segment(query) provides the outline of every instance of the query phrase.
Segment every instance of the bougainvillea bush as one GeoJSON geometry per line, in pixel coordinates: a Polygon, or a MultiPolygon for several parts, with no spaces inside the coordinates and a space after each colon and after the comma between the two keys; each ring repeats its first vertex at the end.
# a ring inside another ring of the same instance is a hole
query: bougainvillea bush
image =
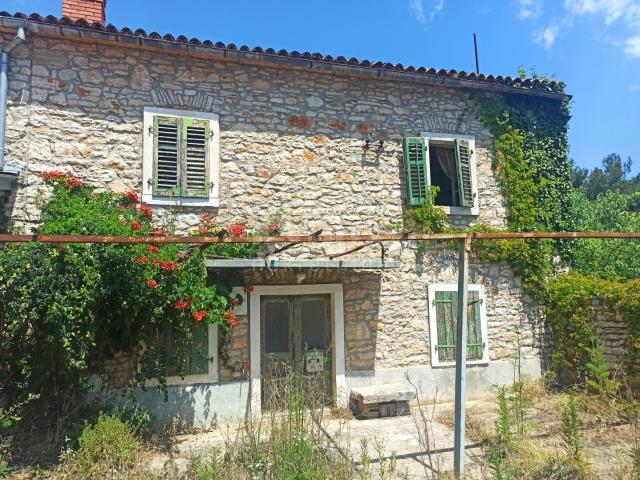
{"type": "MultiPolygon", "coordinates": [[[[141,369],[137,380],[140,385],[148,379],[156,379],[163,387],[168,355],[162,343],[153,341],[169,334],[175,344],[171,365],[180,376],[186,374],[193,341],[193,326],[202,323],[219,325],[222,337],[237,324],[227,286],[221,280],[211,281],[205,265],[206,252],[198,246],[152,243],[146,244],[12,244],[0,249],[0,383],[4,397],[13,403],[33,393],[48,399],[83,392],[88,388],[89,373],[103,360],[118,352],[136,352],[141,369]]],[[[137,193],[118,194],[106,192],[97,193],[91,186],[68,174],[55,171],[42,174],[42,178],[52,189],[51,197],[42,207],[41,234],[149,236],[160,237],[166,234],[165,229],[153,224],[152,208],[140,203],[137,193]]],[[[213,217],[206,214],[193,235],[250,235],[243,225],[215,226],[213,217]]],[[[211,246],[219,256],[255,256],[257,246],[249,244],[211,246]]]]}

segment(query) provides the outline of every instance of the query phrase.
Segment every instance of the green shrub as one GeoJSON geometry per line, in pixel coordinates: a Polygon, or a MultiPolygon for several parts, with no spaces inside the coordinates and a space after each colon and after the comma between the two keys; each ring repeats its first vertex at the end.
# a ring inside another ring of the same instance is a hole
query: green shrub
{"type": "Polygon", "coordinates": [[[115,415],[100,414],[95,424],[85,426],[79,439],[79,445],[77,450],[63,454],[61,468],[62,476],[69,476],[80,475],[84,478],[101,478],[105,476],[123,475],[132,470],[135,466],[141,452],[141,445],[134,433],[134,429],[126,422],[115,415]]]}
{"type": "MultiPolygon", "coordinates": [[[[193,345],[193,326],[199,322],[219,325],[222,339],[238,322],[232,312],[229,283],[223,279],[211,278],[205,264],[205,251],[183,245],[150,244],[124,245],[75,244],[55,245],[38,243],[12,244],[0,249],[0,383],[10,402],[20,401],[31,393],[42,394],[42,406],[57,412],[60,402],[72,398],[73,403],[90,387],[89,372],[116,352],[138,350],[142,341],[169,335],[175,341],[175,367],[178,374],[186,374],[193,345]]],[[[119,194],[93,191],[93,187],[63,172],[53,171],[39,175],[51,189],[49,198],[41,205],[42,223],[38,233],[57,235],[108,235],[161,237],[170,232],[153,223],[152,208],[141,204],[138,193],[119,194]]],[[[166,365],[170,360],[162,342],[146,342],[146,348],[139,352],[141,371],[136,378],[142,385],[146,379],[156,378],[161,387],[165,385],[166,365]]],[[[213,216],[204,214],[197,235],[243,235],[247,233],[243,225],[215,226],[213,216]]],[[[255,256],[257,246],[247,244],[229,245],[215,246],[216,255],[239,256],[255,256]]]]}

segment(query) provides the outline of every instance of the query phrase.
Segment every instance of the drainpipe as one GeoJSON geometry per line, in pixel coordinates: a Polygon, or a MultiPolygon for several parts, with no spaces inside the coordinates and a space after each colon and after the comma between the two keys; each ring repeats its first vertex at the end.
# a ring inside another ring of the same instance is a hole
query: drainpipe
{"type": "Polygon", "coordinates": [[[24,27],[19,27],[16,36],[0,51],[0,177],[4,171],[5,173],[4,156],[6,122],[8,95],[8,80],[10,53],[21,43],[26,40],[26,33],[24,27]]]}

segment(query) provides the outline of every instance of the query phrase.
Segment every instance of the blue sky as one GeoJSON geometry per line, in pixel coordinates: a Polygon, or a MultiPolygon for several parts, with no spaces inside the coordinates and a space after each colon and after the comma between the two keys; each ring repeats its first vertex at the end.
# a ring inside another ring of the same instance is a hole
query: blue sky
{"type": "MultiPolygon", "coordinates": [[[[568,92],[574,96],[573,117],[570,126],[571,157],[581,166],[592,167],[599,165],[603,156],[613,151],[634,158],[634,172],[640,172],[640,0],[324,0],[320,1],[288,0],[183,0],[179,2],[164,0],[108,0],[107,21],[119,27],[129,27],[247,45],[317,52],[420,66],[470,71],[474,69],[472,32],[478,32],[481,72],[516,76],[519,65],[554,77],[568,83],[568,92]]],[[[1,10],[60,15],[62,0],[2,0],[1,10]]]]}

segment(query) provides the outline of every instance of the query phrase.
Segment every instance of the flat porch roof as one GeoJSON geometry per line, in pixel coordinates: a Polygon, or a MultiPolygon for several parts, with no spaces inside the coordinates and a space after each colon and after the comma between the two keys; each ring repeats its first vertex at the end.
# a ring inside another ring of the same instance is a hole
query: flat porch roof
{"type": "Polygon", "coordinates": [[[270,269],[283,268],[315,268],[338,269],[393,269],[401,267],[398,260],[296,260],[270,259],[262,259],[258,258],[250,259],[224,259],[210,258],[206,260],[206,266],[212,268],[266,268],[270,269]]]}

